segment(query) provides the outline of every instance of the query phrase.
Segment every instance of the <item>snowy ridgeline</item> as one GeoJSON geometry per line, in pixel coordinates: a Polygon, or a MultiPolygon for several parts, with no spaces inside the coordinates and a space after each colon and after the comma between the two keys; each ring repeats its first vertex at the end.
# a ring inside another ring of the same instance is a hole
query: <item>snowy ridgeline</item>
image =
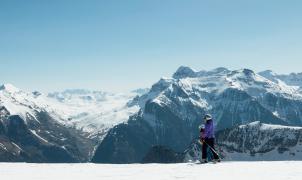
{"type": "Polygon", "coordinates": [[[12,115],[17,115],[28,122],[29,119],[33,119],[38,122],[39,120],[36,115],[37,112],[46,112],[55,120],[64,125],[78,129],[86,133],[89,133],[91,137],[95,137],[99,133],[103,133],[117,124],[127,121],[130,116],[138,111],[138,106],[128,106],[127,103],[133,99],[137,95],[144,91],[142,90],[135,91],[128,93],[111,93],[99,91],[93,91],[81,89],[72,89],[61,92],[56,92],[45,95],[36,91],[31,93],[26,92],[19,89],[10,84],[5,84],[0,87],[0,106],[4,107],[12,115]]]}
{"type": "Polygon", "coordinates": [[[10,164],[4,163],[0,164],[0,179],[19,180],[17,179],[43,180],[66,179],[83,180],[81,179],[90,180],[126,180],[140,179],[161,180],[184,179],[203,179],[218,180],[237,179],[248,180],[263,179],[286,180],[290,179],[297,180],[302,178],[302,174],[301,170],[302,165],[302,161],[285,161],[283,162],[224,162],[217,164],[188,164],[184,163],[180,164],[139,164],[117,165],[77,164],[10,164]]]}

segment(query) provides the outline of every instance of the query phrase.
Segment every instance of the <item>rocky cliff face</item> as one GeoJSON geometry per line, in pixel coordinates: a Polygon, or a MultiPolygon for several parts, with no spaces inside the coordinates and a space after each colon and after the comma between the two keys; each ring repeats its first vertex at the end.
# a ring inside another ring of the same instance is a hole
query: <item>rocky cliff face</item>
{"type": "Polygon", "coordinates": [[[28,118],[26,122],[19,115],[9,115],[2,107],[0,123],[0,152],[1,156],[0,161],[5,162],[17,161],[24,162],[48,162],[52,163],[56,162],[84,162],[89,160],[86,154],[89,152],[92,145],[92,142],[79,135],[79,132],[62,126],[52,119],[44,112],[37,113],[38,121],[28,118]]]}
{"type": "Polygon", "coordinates": [[[153,146],[148,152],[144,158],[143,157],[142,163],[179,163],[183,162],[184,158],[183,153],[179,153],[175,152],[172,150],[163,146],[153,146]]]}

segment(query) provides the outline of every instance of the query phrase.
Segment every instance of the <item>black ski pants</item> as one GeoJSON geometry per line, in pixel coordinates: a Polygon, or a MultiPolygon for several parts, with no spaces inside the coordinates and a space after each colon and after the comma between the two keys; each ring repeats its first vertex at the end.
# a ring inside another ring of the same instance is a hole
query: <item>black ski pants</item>
{"type": "Polygon", "coordinates": [[[219,159],[219,156],[216,154],[217,153],[212,150],[214,149],[216,151],[214,146],[215,138],[205,138],[205,139],[202,146],[202,159],[207,159],[207,148],[211,148],[210,149],[214,157],[214,159],[219,159]],[[211,147],[208,147],[209,146],[211,147]]]}

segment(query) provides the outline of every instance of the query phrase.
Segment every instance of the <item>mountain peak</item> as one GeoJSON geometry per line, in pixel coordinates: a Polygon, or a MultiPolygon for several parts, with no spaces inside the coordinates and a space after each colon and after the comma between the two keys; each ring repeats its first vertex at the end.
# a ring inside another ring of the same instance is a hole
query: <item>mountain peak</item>
{"type": "Polygon", "coordinates": [[[224,67],[220,67],[213,69],[212,72],[220,73],[221,72],[229,72],[230,70],[224,67]]]}
{"type": "Polygon", "coordinates": [[[270,76],[277,76],[277,74],[271,70],[264,70],[266,71],[262,71],[257,74],[261,75],[265,77],[270,76]]]}
{"type": "Polygon", "coordinates": [[[138,88],[140,89],[136,89],[130,92],[136,93],[140,95],[142,95],[147,93],[151,90],[148,88],[138,88]]]}
{"type": "Polygon", "coordinates": [[[261,73],[271,73],[269,74],[275,73],[271,70],[265,70],[260,72],[261,73]]]}
{"type": "Polygon", "coordinates": [[[263,77],[276,83],[278,83],[278,79],[277,81],[278,77],[278,75],[274,72],[271,70],[267,70],[263,71],[258,73],[258,74],[263,77]]]}
{"type": "Polygon", "coordinates": [[[17,92],[21,91],[20,90],[11,84],[7,83],[8,84],[4,84],[0,86],[0,91],[6,91],[12,93],[17,92]]]}
{"type": "Polygon", "coordinates": [[[185,66],[180,66],[174,74],[173,73],[173,78],[176,79],[180,79],[190,77],[196,77],[197,75],[197,71],[196,71],[193,69],[189,67],[185,66]]]}
{"type": "Polygon", "coordinates": [[[243,73],[248,76],[253,75],[255,75],[255,72],[253,70],[249,69],[246,69],[246,68],[242,70],[243,73]]]}
{"type": "Polygon", "coordinates": [[[227,75],[230,76],[237,76],[241,78],[255,79],[253,78],[257,75],[256,74],[253,70],[247,69],[242,69],[238,70],[230,71],[232,72],[227,75]]]}

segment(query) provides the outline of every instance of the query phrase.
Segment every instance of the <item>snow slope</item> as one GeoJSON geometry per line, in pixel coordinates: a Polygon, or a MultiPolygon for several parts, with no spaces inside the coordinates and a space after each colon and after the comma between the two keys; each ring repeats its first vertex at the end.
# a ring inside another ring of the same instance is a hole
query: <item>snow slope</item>
{"type": "Polygon", "coordinates": [[[50,111],[59,118],[62,122],[71,126],[75,126],[76,128],[88,133],[92,137],[97,135],[102,137],[109,129],[116,125],[127,121],[130,116],[138,112],[139,108],[138,106],[128,106],[128,102],[139,94],[135,92],[127,93],[111,93],[99,91],[93,91],[78,89],[72,90],[67,90],[63,92],[57,92],[48,94],[47,99],[48,103],[52,103],[47,110],[50,111]]]}
{"type": "Polygon", "coordinates": [[[22,119],[26,120],[28,116],[35,117],[35,115],[34,108],[38,111],[42,110],[41,109],[37,107],[37,102],[33,99],[36,99],[31,94],[24,92],[10,84],[5,84],[1,86],[0,87],[0,107],[3,106],[9,111],[10,115],[19,115],[22,119]]]}
{"type": "Polygon", "coordinates": [[[260,75],[269,79],[276,82],[279,80],[283,81],[284,82],[288,85],[293,86],[297,86],[301,88],[302,86],[302,73],[298,73],[282,74],[278,74],[270,70],[266,70],[266,71],[259,72],[260,75]]]}
{"type": "Polygon", "coordinates": [[[91,138],[97,137],[102,138],[110,128],[120,123],[127,121],[130,116],[138,111],[138,106],[128,106],[127,103],[137,95],[137,92],[125,93],[116,93],[116,94],[99,91],[92,91],[79,89],[69,90],[62,92],[57,92],[46,95],[36,92],[31,93],[25,92],[17,88],[10,84],[5,84],[0,87],[0,107],[3,106],[9,111],[10,115],[18,115],[26,121],[29,119],[34,119],[40,121],[36,117],[36,112],[40,112],[44,111],[60,123],[64,125],[78,129],[86,133],[88,133],[91,138]]]}
{"type": "Polygon", "coordinates": [[[101,165],[93,164],[46,164],[4,163],[0,164],[0,179],[18,180],[21,179],[39,180],[68,179],[79,180],[83,179],[96,180],[125,180],[142,179],[159,180],[182,179],[190,179],[194,180],[205,179],[216,180],[239,179],[249,180],[262,179],[286,180],[290,179],[297,180],[302,178],[302,161],[294,161],[272,162],[266,161],[268,162],[224,162],[217,164],[206,164],[202,165],[192,164],[139,164],[117,165],[113,165],[105,164],[101,165]]]}

